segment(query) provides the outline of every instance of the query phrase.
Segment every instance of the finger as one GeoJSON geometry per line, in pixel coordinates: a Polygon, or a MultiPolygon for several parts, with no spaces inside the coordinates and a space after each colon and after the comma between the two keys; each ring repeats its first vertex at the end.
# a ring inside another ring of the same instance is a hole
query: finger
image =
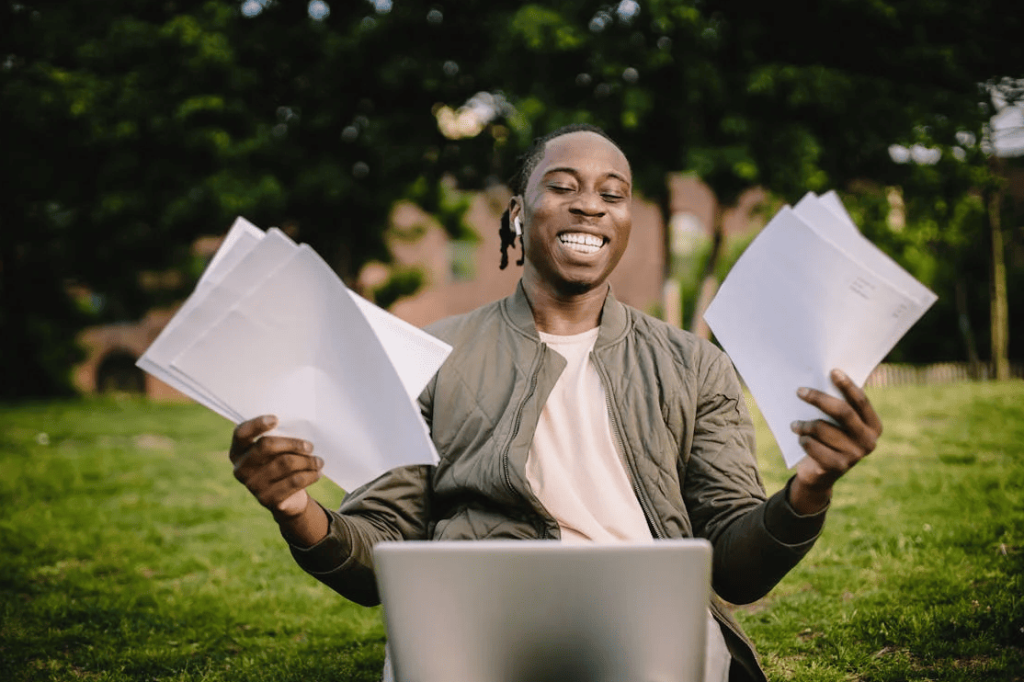
{"type": "Polygon", "coordinates": [[[305,440],[281,436],[263,436],[246,450],[241,456],[235,458],[235,475],[240,481],[250,477],[252,471],[260,470],[270,462],[282,456],[294,453],[303,456],[310,456],[313,450],[313,444],[305,440]]]}
{"type": "Polygon", "coordinates": [[[276,484],[302,472],[312,472],[318,474],[323,468],[324,462],[320,457],[297,455],[286,455],[275,460],[272,466],[268,468],[268,478],[272,484],[276,484]]]}
{"type": "Polygon", "coordinates": [[[287,453],[279,456],[257,469],[252,470],[245,483],[255,494],[258,490],[270,487],[298,472],[307,471],[314,471],[319,472],[323,466],[323,460],[316,457],[287,453]]]}
{"type": "Polygon", "coordinates": [[[233,431],[232,443],[229,452],[229,457],[233,463],[264,433],[275,427],[278,421],[275,415],[264,415],[240,423],[233,431]]]}
{"type": "Polygon", "coordinates": [[[844,431],[862,447],[869,451],[874,449],[878,435],[878,433],[869,428],[860,415],[846,400],[832,396],[818,390],[806,388],[800,388],[797,395],[806,402],[816,407],[835,421],[838,427],[844,431]]]}
{"type": "Polygon", "coordinates": [[[852,457],[848,454],[831,447],[811,436],[803,435],[799,438],[800,445],[810,458],[817,464],[821,471],[821,476],[830,484],[846,473],[858,461],[860,457],[852,457]]]}
{"type": "Polygon", "coordinates": [[[815,389],[803,387],[797,390],[797,394],[800,399],[816,407],[839,423],[853,419],[860,420],[859,416],[848,403],[844,400],[815,389]]]}
{"type": "Polygon", "coordinates": [[[279,509],[284,501],[289,499],[298,492],[307,488],[320,479],[320,471],[303,470],[294,472],[289,476],[276,482],[268,487],[262,489],[256,497],[263,506],[273,510],[279,509]]]}
{"type": "Polygon", "coordinates": [[[874,432],[876,439],[882,432],[882,422],[863,389],[855,384],[845,373],[838,369],[834,369],[831,373],[831,378],[833,382],[843,395],[851,406],[860,416],[865,425],[874,432]]]}
{"type": "Polygon", "coordinates": [[[807,421],[794,421],[791,425],[791,430],[801,436],[807,436],[838,452],[861,456],[865,455],[866,444],[853,440],[849,434],[835,425],[825,420],[811,420],[807,421]]]}

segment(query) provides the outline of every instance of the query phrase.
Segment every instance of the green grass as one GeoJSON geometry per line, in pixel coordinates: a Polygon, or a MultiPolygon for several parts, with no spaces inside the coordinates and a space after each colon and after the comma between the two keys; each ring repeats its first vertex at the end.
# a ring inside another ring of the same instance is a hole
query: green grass
{"type": "MultiPolygon", "coordinates": [[[[811,554],[765,599],[738,615],[761,651],[769,671],[780,680],[1024,680],[1024,384],[1017,382],[893,388],[869,392],[886,426],[879,448],[838,483],[825,531],[811,554]]],[[[782,486],[787,475],[765,425],[758,419],[762,467],[769,490],[782,486]]]]}
{"type": "MultiPolygon", "coordinates": [[[[0,407],[0,680],[376,680],[380,670],[384,637],[379,611],[351,605],[295,567],[269,516],[234,479],[225,453],[231,425],[198,406],[110,400],[0,407]]],[[[738,612],[774,680],[1023,680],[1024,668],[1024,383],[882,389],[871,394],[887,426],[880,448],[840,483],[824,534],[812,553],[765,599],[738,612]]],[[[760,459],[769,490],[781,487],[787,476],[770,435],[759,420],[760,459]]],[[[340,503],[340,490],[320,483],[314,493],[327,506],[340,503]]]]}
{"type": "MultiPolygon", "coordinates": [[[[383,632],[378,612],[349,604],[296,568],[270,517],[233,478],[226,454],[231,425],[197,406],[110,401],[6,408],[0,419],[0,680],[316,680],[375,679],[383,656],[383,632]]],[[[341,502],[338,489],[319,484],[318,497],[328,504],[341,502]]]]}

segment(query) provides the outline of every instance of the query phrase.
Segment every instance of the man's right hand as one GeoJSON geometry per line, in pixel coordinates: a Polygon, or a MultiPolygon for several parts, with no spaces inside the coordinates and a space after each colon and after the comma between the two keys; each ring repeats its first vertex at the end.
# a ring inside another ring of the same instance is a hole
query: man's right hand
{"type": "Polygon", "coordinates": [[[312,454],[313,446],[308,441],[280,436],[262,435],[277,426],[277,418],[271,415],[265,415],[242,423],[235,428],[229,455],[234,467],[234,475],[253,495],[262,505],[270,510],[278,522],[289,525],[304,515],[311,501],[306,491],[306,487],[319,480],[324,461],[312,454]]]}

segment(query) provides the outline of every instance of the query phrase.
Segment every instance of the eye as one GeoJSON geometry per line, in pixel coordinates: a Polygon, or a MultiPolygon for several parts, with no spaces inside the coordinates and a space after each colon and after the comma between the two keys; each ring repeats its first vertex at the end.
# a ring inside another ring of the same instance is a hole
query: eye
{"type": "Polygon", "coordinates": [[[614,192],[603,192],[601,195],[604,200],[613,203],[621,201],[626,198],[622,195],[614,192]]]}
{"type": "Polygon", "coordinates": [[[549,188],[553,191],[557,193],[568,193],[574,191],[573,187],[565,184],[557,183],[549,183],[549,188]]]}

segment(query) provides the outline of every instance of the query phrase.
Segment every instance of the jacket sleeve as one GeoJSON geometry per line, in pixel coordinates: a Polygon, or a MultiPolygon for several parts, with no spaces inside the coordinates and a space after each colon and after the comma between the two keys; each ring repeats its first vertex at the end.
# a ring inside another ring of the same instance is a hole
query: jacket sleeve
{"type": "MultiPolygon", "coordinates": [[[[430,539],[432,465],[396,467],[373,481],[347,494],[338,511],[325,510],[329,520],[328,535],[315,545],[305,548],[290,545],[291,553],[300,567],[343,596],[359,604],[370,606],[380,603],[373,565],[373,548],[378,542],[430,539]]],[[[432,397],[435,378],[420,397],[421,412],[429,428],[431,423],[432,397]]]]}
{"type": "Polygon", "coordinates": [[[810,516],[799,516],[788,503],[788,485],[767,500],[756,463],[753,427],[735,371],[725,355],[717,352],[701,378],[692,444],[685,465],[683,492],[695,536],[707,538],[713,545],[713,589],[723,598],[733,603],[748,603],[763,597],[810,550],[822,529],[826,510],[810,516]]]}
{"type": "Polygon", "coordinates": [[[371,606],[380,602],[373,566],[372,547],[379,542],[427,539],[429,512],[429,479],[432,466],[411,466],[391,470],[372,482],[347,495],[338,511],[326,510],[329,520],[328,535],[315,545],[305,548],[290,545],[291,553],[300,567],[343,596],[359,604],[371,606]]]}

